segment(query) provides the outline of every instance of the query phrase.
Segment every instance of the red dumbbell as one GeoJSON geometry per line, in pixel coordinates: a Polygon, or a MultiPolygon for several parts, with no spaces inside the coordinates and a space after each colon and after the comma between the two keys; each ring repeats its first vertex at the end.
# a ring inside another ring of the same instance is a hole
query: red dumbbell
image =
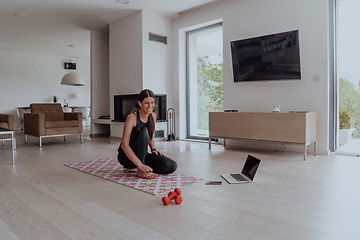
{"type": "Polygon", "coordinates": [[[181,204],[183,200],[181,196],[177,195],[179,196],[175,196],[174,199],[175,203],[179,205],[180,204],[181,204]]]}
{"type": "MultiPolygon", "coordinates": [[[[176,197],[181,195],[181,190],[179,188],[175,188],[174,191],[175,192],[169,192],[168,197],[164,197],[163,196],[162,201],[164,205],[168,205],[170,201],[171,200],[175,198],[176,197]]],[[[182,202],[182,197],[181,200],[179,204],[182,202]]],[[[177,201],[179,202],[179,200],[177,201]]]]}

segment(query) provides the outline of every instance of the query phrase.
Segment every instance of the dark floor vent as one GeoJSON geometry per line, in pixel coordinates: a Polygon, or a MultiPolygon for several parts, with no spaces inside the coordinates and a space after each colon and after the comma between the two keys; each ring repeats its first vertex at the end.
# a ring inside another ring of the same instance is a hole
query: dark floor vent
{"type": "Polygon", "coordinates": [[[167,38],[166,36],[162,36],[157,34],[151,33],[149,31],[149,39],[150,41],[154,41],[166,44],[167,46],[167,38]]]}

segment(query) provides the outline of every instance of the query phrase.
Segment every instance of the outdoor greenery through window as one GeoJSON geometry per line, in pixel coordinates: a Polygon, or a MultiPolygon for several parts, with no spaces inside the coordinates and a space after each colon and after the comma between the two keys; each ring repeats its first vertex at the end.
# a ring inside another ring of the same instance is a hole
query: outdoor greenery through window
{"type": "Polygon", "coordinates": [[[216,112],[223,111],[223,59],[222,54],[218,55],[210,56],[206,56],[198,58],[197,62],[198,74],[197,78],[198,90],[198,107],[198,121],[197,125],[199,130],[207,131],[209,127],[209,123],[208,112],[216,112]]]}
{"type": "Polygon", "coordinates": [[[353,129],[352,134],[352,138],[360,139],[360,91],[359,84],[356,88],[355,84],[345,78],[340,78],[339,83],[340,87],[339,92],[340,90],[339,113],[339,129],[353,129]]]}

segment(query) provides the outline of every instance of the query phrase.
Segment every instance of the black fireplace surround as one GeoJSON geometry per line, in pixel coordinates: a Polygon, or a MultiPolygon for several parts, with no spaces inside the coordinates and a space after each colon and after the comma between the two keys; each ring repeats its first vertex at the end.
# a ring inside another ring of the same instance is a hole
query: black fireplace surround
{"type": "MultiPolygon", "coordinates": [[[[125,122],[127,115],[132,111],[136,110],[136,105],[138,101],[138,94],[129,94],[125,95],[114,95],[114,122],[125,122]]],[[[157,121],[161,122],[162,121],[166,121],[166,112],[167,96],[164,94],[158,94],[160,95],[155,95],[155,106],[154,111],[157,115],[157,121]]]]}

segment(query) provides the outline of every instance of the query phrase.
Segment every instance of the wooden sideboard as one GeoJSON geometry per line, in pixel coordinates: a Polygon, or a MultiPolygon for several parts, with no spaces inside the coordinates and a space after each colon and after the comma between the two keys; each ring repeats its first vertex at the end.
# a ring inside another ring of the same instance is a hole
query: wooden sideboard
{"type": "Polygon", "coordinates": [[[225,139],[229,138],[240,139],[245,139],[267,141],[272,141],[286,143],[302,144],[304,147],[304,160],[306,160],[307,146],[313,143],[314,145],[314,154],[316,157],[317,151],[317,112],[302,112],[280,113],[270,112],[272,113],[260,112],[209,112],[209,149],[211,149],[211,138],[223,138],[225,147],[225,139]]]}

